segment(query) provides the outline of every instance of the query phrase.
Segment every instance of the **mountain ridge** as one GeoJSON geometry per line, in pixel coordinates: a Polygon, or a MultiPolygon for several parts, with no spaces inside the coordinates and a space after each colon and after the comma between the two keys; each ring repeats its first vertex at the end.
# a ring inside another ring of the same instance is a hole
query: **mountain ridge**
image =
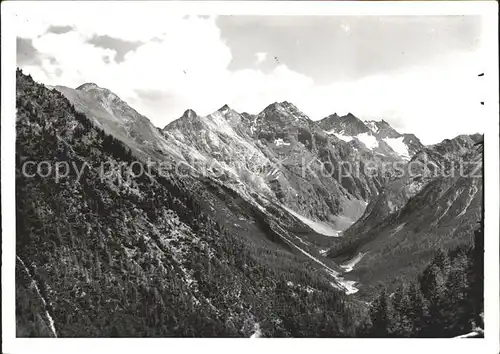
{"type": "Polygon", "coordinates": [[[16,254],[22,262],[16,263],[16,306],[17,334],[21,337],[50,336],[57,333],[57,337],[250,337],[257,326],[262,336],[297,337],[320,336],[352,336],[355,331],[354,316],[335,264],[329,259],[320,260],[312,244],[318,237],[277,206],[260,209],[220,182],[209,178],[180,177],[172,171],[151,181],[144,175],[131,178],[132,171],[117,170],[119,163],[141,162],[128,152],[128,147],[93,123],[93,118],[81,114],[58,90],[51,91],[17,71],[16,212],[16,254]],[[77,182],[75,171],[56,184],[52,178],[27,178],[22,172],[25,161],[53,160],[54,156],[59,161],[89,166],[77,182]],[[114,174],[100,175],[99,165],[111,162],[114,174]]]}
{"type": "MultiPolygon", "coordinates": [[[[328,116],[334,126],[337,120],[354,123],[352,127],[342,123],[327,132],[290,102],[274,102],[257,114],[239,113],[225,105],[205,117],[187,109],[181,117],[160,130],[126,103],[91,83],[78,90],[61,87],[52,91],[18,71],[16,75],[17,138],[16,143],[16,277],[16,301],[18,336],[207,337],[351,337],[357,335],[359,327],[367,318],[367,304],[380,289],[392,291],[425,271],[437,252],[470,247],[482,209],[482,136],[462,135],[414,152],[410,145],[415,138],[398,133],[386,122],[362,122],[352,114],[343,119],[335,115],[328,116]],[[58,181],[44,177],[27,178],[23,173],[26,161],[62,161],[79,168],[58,181]],[[141,164],[151,158],[159,163],[175,161],[160,175],[154,166],[151,176],[120,167],[141,164]],[[408,154],[395,153],[392,139],[400,139],[408,154]],[[466,173],[478,172],[477,176],[451,174],[467,162],[466,173]],[[103,163],[111,165],[107,174],[100,172],[103,163]],[[375,168],[372,174],[366,170],[366,164],[375,168]],[[402,176],[394,165],[403,165],[402,176]],[[354,135],[343,135],[348,127],[354,135]],[[77,172],[87,166],[82,176],[77,172]]],[[[468,266],[456,266],[453,274],[468,266]]],[[[426,290],[431,302],[434,292],[426,290]]],[[[440,277],[426,276],[433,282],[440,277]]]]}
{"type": "MultiPolygon", "coordinates": [[[[333,162],[334,169],[343,172],[343,163],[361,164],[374,160],[379,168],[387,163],[415,161],[427,149],[414,134],[400,134],[383,119],[379,121],[362,121],[351,113],[341,117],[335,113],[319,121],[313,121],[289,101],[269,103],[259,114],[238,113],[225,104],[217,110],[205,116],[200,116],[191,109],[186,110],[182,116],[158,130],[162,134],[163,143],[177,154],[177,158],[199,175],[217,179],[262,209],[274,204],[311,230],[327,236],[346,237],[357,228],[368,213],[367,207],[373,209],[373,201],[386,195],[386,185],[390,183],[395,171],[389,170],[387,175],[378,174],[375,178],[348,174],[339,178],[331,173],[324,178],[319,175],[322,170],[333,162]],[[317,160],[312,171],[307,170],[304,160],[310,161],[317,160]]],[[[378,213],[393,213],[395,198],[389,207],[378,204],[378,213]]],[[[437,149],[450,149],[446,140],[433,146],[437,149]]],[[[87,89],[91,91],[96,88],[90,82],[87,89]]],[[[406,203],[406,198],[399,203],[406,203]]]]}
{"type": "Polygon", "coordinates": [[[383,119],[378,121],[372,120],[367,120],[363,121],[350,113],[344,116],[339,116],[335,113],[318,121],[318,125],[329,134],[334,135],[343,140],[349,143],[354,147],[372,151],[388,159],[409,160],[413,155],[424,147],[424,146],[414,134],[401,134],[391,127],[390,124],[383,119]]]}
{"type": "MultiPolygon", "coordinates": [[[[267,194],[276,192],[279,200],[279,193],[287,193],[286,190],[293,191],[289,181],[290,175],[281,167],[275,166],[276,159],[280,159],[284,162],[293,159],[295,154],[309,160],[313,159],[320,150],[318,143],[325,144],[329,139],[325,133],[311,120],[291,103],[285,101],[270,104],[260,113],[256,115],[246,115],[230,110],[231,114],[224,111],[217,111],[204,117],[195,117],[196,124],[192,122],[186,114],[167,125],[164,129],[166,134],[174,139],[173,144],[178,144],[187,138],[189,142],[189,147],[197,146],[197,154],[191,152],[184,154],[191,156],[205,156],[205,158],[215,158],[228,164],[227,171],[234,171],[234,162],[240,162],[249,155],[258,159],[245,164],[251,166],[257,165],[265,171],[264,176],[250,169],[255,182],[261,185],[267,194]],[[231,146],[238,156],[232,156],[233,151],[219,151],[221,146],[231,146]],[[239,154],[237,146],[242,146],[239,154]],[[281,156],[287,156],[284,160],[281,156]]],[[[325,151],[323,157],[327,159],[337,153],[325,151]]],[[[340,144],[342,149],[350,149],[341,141],[334,142],[340,144]]],[[[300,208],[291,207],[300,213],[300,208]]],[[[343,191],[346,186],[339,186],[343,191]]]]}
{"type": "Polygon", "coordinates": [[[339,263],[348,262],[351,257],[357,257],[356,268],[351,274],[353,278],[365,285],[365,292],[381,285],[376,283],[382,281],[394,289],[400,282],[384,268],[399,263],[398,269],[403,272],[406,267],[408,273],[420,272],[431,258],[435,248],[451,249],[471,243],[470,235],[480,220],[482,211],[482,145],[476,142],[477,136],[462,135],[452,139],[448,139],[416,154],[409,163],[407,172],[401,177],[390,182],[379,196],[370,202],[361,218],[344,232],[342,241],[326,253],[339,263]],[[381,257],[387,261],[381,265],[381,257]]]}

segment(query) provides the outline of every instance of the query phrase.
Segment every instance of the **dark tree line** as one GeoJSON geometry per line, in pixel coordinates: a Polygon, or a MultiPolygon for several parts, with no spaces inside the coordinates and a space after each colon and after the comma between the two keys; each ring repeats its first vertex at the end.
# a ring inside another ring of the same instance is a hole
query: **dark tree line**
{"type": "Polygon", "coordinates": [[[359,329],[360,335],[372,337],[452,337],[471,332],[477,328],[483,328],[484,296],[484,237],[482,221],[480,227],[474,232],[474,245],[470,247],[460,247],[451,251],[438,250],[430,265],[419,275],[417,280],[398,287],[390,296],[386,291],[382,291],[370,305],[370,322],[366,323],[359,329]]]}

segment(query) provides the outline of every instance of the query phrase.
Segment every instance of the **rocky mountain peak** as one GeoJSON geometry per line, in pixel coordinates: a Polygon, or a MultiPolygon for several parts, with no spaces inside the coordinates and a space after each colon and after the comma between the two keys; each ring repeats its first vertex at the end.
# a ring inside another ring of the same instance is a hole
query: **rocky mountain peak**
{"type": "Polygon", "coordinates": [[[384,156],[390,158],[402,159],[407,160],[423,147],[419,139],[413,134],[401,134],[391,127],[387,121],[383,120],[368,120],[362,121],[352,113],[341,116],[335,113],[317,122],[318,126],[330,135],[334,135],[338,138],[345,141],[358,148],[370,151],[374,151],[380,156],[384,156]]]}
{"type": "Polygon", "coordinates": [[[279,103],[279,105],[288,109],[297,110],[298,110],[296,106],[291,103],[287,101],[283,101],[279,103]]]}
{"type": "Polygon", "coordinates": [[[260,116],[272,121],[285,121],[290,123],[298,120],[303,121],[310,121],[309,117],[299,110],[296,106],[286,100],[281,102],[275,102],[266,107],[259,115],[260,116]]]}
{"type": "MultiPolygon", "coordinates": [[[[91,336],[220,337],[335,337],[356,335],[368,312],[363,303],[382,298],[395,312],[387,326],[363,329],[364,334],[381,333],[380,329],[397,328],[396,336],[420,336],[458,323],[442,336],[450,337],[472,327],[483,309],[481,294],[476,300],[452,295],[473,293],[471,286],[483,277],[480,273],[469,276],[483,251],[482,236],[472,233],[481,217],[483,196],[482,178],[445,177],[424,171],[424,164],[416,164],[415,173],[406,165],[402,176],[386,176],[383,163],[391,156],[409,159],[419,140],[412,134],[401,134],[396,138],[381,138],[377,132],[395,132],[386,121],[372,122],[375,129],[352,114],[326,117],[335,130],[326,133],[288,101],[276,102],[257,115],[239,114],[226,105],[202,118],[189,108],[163,132],[122,100],[112,100],[112,92],[89,82],[78,89],[58,88],[67,98],[40,85],[18,71],[16,86],[16,147],[18,162],[62,157],[67,161],[80,161],[95,166],[109,161],[111,166],[105,175],[94,168],[87,168],[80,183],[59,182],[50,178],[22,178],[20,163],[16,163],[16,217],[18,222],[16,250],[16,292],[16,332],[22,336],[57,337],[91,336]],[[425,302],[450,293],[450,301],[441,301],[431,311],[439,321],[424,329],[420,318],[418,334],[409,326],[393,326],[394,321],[415,309],[424,314],[425,302]],[[161,178],[150,179],[156,171],[139,176],[121,164],[145,163],[150,158],[162,164],[161,178]],[[422,305],[412,309],[395,297],[381,298],[376,294],[382,286],[389,293],[413,296],[416,288],[422,305]],[[440,250],[429,271],[420,272],[435,251],[440,250]],[[379,171],[345,168],[375,163],[379,171]],[[62,156],[57,134],[64,134],[66,148],[62,156]],[[406,279],[432,285],[442,280],[443,287],[423,287],[406,279]],[[322,316],[337,304],[342,304],[334,315],[322,316]],[[462,316],[457,323],[449,310],[453,308],[462,316]],[[253,298],[261,299],[257,312],[253,298]],[[176,170],[162,168],[165,161],[176,170]],[[466,274],[457,282],[455,274],[466,274]]],[[[438,172],[455,168],[451,161],[481,162],[479,136],[460,136],[420,151],[434,161],[438,172]]]]}
{"type": "Polygon", "coordinates": [[[235,110],[228,105],[226,104],[223,105],[223,106],[218,109],[218,110],[211,114],[212,116],[215,115],[220,115],[224,117],[226,118],[224,119],[232,120],[236,117],[240,117],[240,113],[235,110]]]}
{"type": "Polygon", "coordinates": [[[279,102],[274,102],[266,107],[263,112],[272,111],[276,111],[283,110],[285,107],[279,102]]]}
{"type": "Polygon", "coordinates": [[[110,104],[110,102],[115,102],[120,103],[123,101],[115,93],[110,90],[106,88],[101,87],[96,84],[91,82],[92,83],[86,83],[81,85],[76,88],[76,92],[77,91],[88,93],[94,95],[100,99],[101,103],[105,105],[110,104]]]}
{"type": "Polygon", "coordinates": [[[194,118],[198,117],[197,113],[193,110],[191,109],[187,109],[183,114],[181,118],[193,119],[194,118]]]}
{"type": "Polygon", "coordinates": [[[323,119],[318,122],[319,126],[324,130],[328,132],[334,132],[339,133],[344,135],[353,136],[364,133],[370,132],[370,130],[361,120],[351,113],[343,116],[340,116],[336,113],[323,119]]]}
{"type": "Polygon", "coordinates": [[[401,134],[394,129],[388,122],[383,119],[379,121],[372,121],[376,127],[377,129],[377,134],[382,138],[397,138],[401,136],[401,134]]]}
{"type": "Polygon", "coordinates": [[[281,112],[286,111],[290,113],[295,113],[293,112],[299,111],[297,107],[291,103],[287,101],[283,101],[281,102],[275,102],[271,104],[264,109],[264,111],[279,111],[281,112]]]}
{"type": "Polygon", "coordinates": [[[85,83],[77,87],[76,90],[84,91],[88,91],[96,89],[102,89],[96,83],[90,82],[89,83],[85,83]]]}
{"type": "Polygon", "coordinates": [[[219,107],[218,112],[225,113],[229,111],[230,110],[232,109],[226,104],[225,104],[220,108],[219,107]]]}
{"type": "Polygon", "coordinates": [[[230,107],[225,103],[223,106],[213,113],[205,117],[213,121],[216,126],[220,127],[222,123],[222,125],[229,124],[233,128],[240,125],[241,115],[236,111],[230,107]]]}
{"type": "Polygon", "coordinates": [[[481,135],[476,134],[470,135],[463,134],[451,139],[445,139],[441,142],[427,147],[438,152],[443,155],[450,157],[451,156],[461,156],[466,153],[481,139],[481,135]]]}

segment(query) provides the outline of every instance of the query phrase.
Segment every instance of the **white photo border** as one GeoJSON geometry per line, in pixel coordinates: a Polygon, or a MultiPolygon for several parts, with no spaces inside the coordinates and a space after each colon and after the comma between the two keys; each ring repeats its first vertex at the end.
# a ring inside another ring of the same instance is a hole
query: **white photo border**
{"type": "MultiPolygon", "coordinates": [[[[480,15],[483,19],[483,39],[487,46],[482,54],[484,58],[483,68],[478,68],[478,73],[484,72],[484,110],[487,121],[485,135],[485,307],[485,338],[469,340],[437,339],[261,339],[244,343],[239,339],[111,339],[59,338],[55,339],[15,338],[15,285],[14,280],[15,257],[15,106],[16,30],[13,20],[18,4],[25,6],[27,2],[2,2],[1,49],[2,54],[1,143],[2,255],[2,330],[3,351],[10,354],[27,353],[111,353],[135,353],[157,351],[187,352],[201,349],[205,353],[233,352],[236,348],[239,353],[283,352],[294,353],[334,351],[344,353],[385,352],[425,353],[440,352],[463,353],[499,353],[500,348],[499,305],[499,160],[498,41],[498,3],[494,1],[439,1],[435,2],[405,1],[380,2],[322,1],[186,1],[169,1],[159,3],[170,14],[231,15],[369,15],[373,16],[388,15],[480,15]]],[[[77,1],[61,1],[59,6],[71,6],[75,12],[79,6],[114,6],[118,8],[131,5],[135,2],[77,1]]],[[[149,2],[141,2],[141,6],[148,6],[149,2]]]]}

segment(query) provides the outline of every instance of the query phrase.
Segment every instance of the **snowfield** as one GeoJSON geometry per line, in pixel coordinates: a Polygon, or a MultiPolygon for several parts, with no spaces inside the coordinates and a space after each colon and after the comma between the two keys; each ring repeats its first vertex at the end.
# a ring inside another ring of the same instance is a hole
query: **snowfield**
{"type": "Polygon", "coordinates": [[[340,232],[339,230],[335,230],[330,226],[328,224],[310,219],[296,212],[289,208],[282,205],[282,207],[305,224],[318,233],[327,236],[338,237],[340,232]]]}
{"type": "Polygon", "coordinates": [[[462,216],[465,215],[471,203],[476,195],[478,191],[478,189],[476,186],[472,186],[471,191],[470,189],[466,204],[464,208],[460,214],[458,216],[457,214],[457,218],[462,216]],[[472,190],[472,194],[469,193],[471,192],[472,190]]]}
{"type": "Polygon", "coordinates": [[[331,132],[327,132],[327,134],[332,134],[334,135],[341,140],[346,141],[344,142],[349,142],[353,140],[353,137],[340,134],[335,133],[334,131],[329,131],[331,132]]]}
{"type": "Polygon", "coordinates": [[[349,272],[353,270],[356,264],[365,256],[367,252],[364,253],[360,252],[356,255],[356,256],[348,261],[341,265],[339,266],[345,270],[345,272],[349,272]]]}
{"type": "Polygon", "coordinates": [[[364,133],[357,135],[357,139],[363,143],[368,149],[373,150],[373,149],[378,147],[379,145],[377,140],[374,136],[367,133],[364,133]]]}
{"type": "Polygon", "coordinates": [[[278,146],[290,146],[291,144],[287,142],[284,142],[284,140],[280,138],[279,138],[275,140],[275,145],[278,146]]]}
{"type": "Polygon", "coordinates": [[[404,137],[401,137],[397,138],[389,138],[383,139],[391,148],[393,150],[400,156],[404,159],[409,160],[410,156],[407,145],[403,142],[404,137]]]}
{"type": "Polygon", "coordinates": [[[376,121],[364,121],[364,123],[372,132],[377,133],[379,129],[378,128],[375,122],[376,121]]]}

